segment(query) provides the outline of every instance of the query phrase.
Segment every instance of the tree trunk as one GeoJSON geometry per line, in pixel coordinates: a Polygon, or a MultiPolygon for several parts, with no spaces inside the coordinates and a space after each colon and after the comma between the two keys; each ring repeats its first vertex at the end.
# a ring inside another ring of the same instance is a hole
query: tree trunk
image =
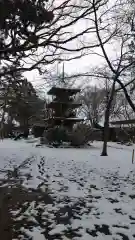
{"type": "Polygon", "coordinates": [[[116,81],[120,84],[121,88],[122,89],[123,89],[125,96],[130,106],[133,110],[135,113],[135,105],[131,99],[126,88],[122,82],[118,79],[116,81]]]}
{"type": "Polygon", "coordinates": [[[27,140],[29,133],[28,119],[26,118],[25,117],[24,122],[23,132],[24,138],[26,138],[27,140]]]}
{"type": "Polygon", "coordinates": [[[107,151],[107,150],[108,135],[110,134],[108,134],[109,128],[109,109],[108,105],[105,113],[105,114],[104,130],[103,131],[103,147],[102,151],[101,156],[108,156],[107,151]]]}
{"type": "Polygon", "coordinates": [[[107,100],[107,104],[105,114],[104,128],[103,133],[103,147],[102,151],[101,156],[108,156],[107,151],[107,145],[109,133],[109,120],[111,105],[112,103],[115,90],[115,84],[116,80],[114,79],[113,85],[112,87],[111,94],[108,101],[108,98],[107,100]]]}
{"type": "Polygon", "coordinates": [[[2,115],[0,125],[0,138],[3,139],[4,139],[4,125],[5,115],[5,111],[6,107],[4,106],[2,115]]]}

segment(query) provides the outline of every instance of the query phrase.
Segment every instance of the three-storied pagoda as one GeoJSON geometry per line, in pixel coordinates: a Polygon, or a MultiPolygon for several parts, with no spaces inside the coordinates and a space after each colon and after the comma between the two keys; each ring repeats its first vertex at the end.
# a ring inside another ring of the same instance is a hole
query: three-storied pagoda
{"type": "Polygon", "coordinates": [[[47,124],[53,127],[54,126],[61,126],[65,127],[69,130],[71,131],[75,123],[83,121],[83,119],[77,118],[76,115],[76,109],[81,106],[81,104],[75,101],[75,98],[76,94],[80,92],[80,89],[62,88],[57,87],[53,87],[48,91],[48,95],[52,95],[52,100],[47,106],[48,109],[51,109],[51,111],[49,111],[49,115],[47,119],[44,119],[49,123],[47,124]]]}

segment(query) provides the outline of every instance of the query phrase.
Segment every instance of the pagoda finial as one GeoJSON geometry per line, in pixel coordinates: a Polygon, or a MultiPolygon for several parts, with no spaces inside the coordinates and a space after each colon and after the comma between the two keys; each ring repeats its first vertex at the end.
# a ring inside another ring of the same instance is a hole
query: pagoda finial
{"type": "Polygon", "coordinates": [[[65,86],[65,72],[64,67],[64,63],[63,61],[62,74],[62,82],[65,86]]]}

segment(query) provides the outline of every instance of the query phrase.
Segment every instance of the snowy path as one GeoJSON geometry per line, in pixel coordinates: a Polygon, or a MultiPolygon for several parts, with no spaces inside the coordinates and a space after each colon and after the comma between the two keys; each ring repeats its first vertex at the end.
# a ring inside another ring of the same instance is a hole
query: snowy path
{"type": "Polygon", "coordinates": [[[35,148],[34,143],[14,142],[7,140],[0,143],[0,158],[1,156],[0,168],[12,169],[12,165],[18,165],[27,158],[30,159],[28,168],[20,169],[23,176],[29,173],[32,176],[29,178],[23,177],[23,185],[31,189],[35,188],[35,193],[38,189],[38,197],[30,201],[26,201],[11,211],[13,218],[20,227],[19,232],[18,239],[28,239],[39,240],[55,240],[59,239],[66,240],[70,239],[77,240],[89,240],[87,239],[98,240],[106,239],[119,240],[121,239],[126,240],[135,239],[135,165],[131,163],[132,147],[126,147],[126,150],[109,147],[109,157],[100,157],[101,147],[101,142],[93,143],[93,147],[89,149],[62,149],[40,148],[35,148]]]}

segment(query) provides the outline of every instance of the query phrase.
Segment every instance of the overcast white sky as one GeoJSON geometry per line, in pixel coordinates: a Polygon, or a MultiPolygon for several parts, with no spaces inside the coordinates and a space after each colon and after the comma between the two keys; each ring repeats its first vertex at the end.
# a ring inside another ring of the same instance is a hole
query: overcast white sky
{"type": "MultiPolygon", "coordinates": [[[[91,54],[89,55],[88,55],[79,59],[73,60],[69,62],[65,62],[65,72],[69,74],[75,74],[81,72],[85,72],[89,71],[90,68],[98,66],[99,67],[105,63],[103,58],[98,56],[98,55],[91,54]]],[[[43,85],[44,83],[43,77],[39,75],[37,71],[33,71],[31,72],[27,72],[24,74],[28,79],[30,81],[34,84],[32,85],[43,85]]],[[[110,59],[117,59],[117,53],[119,52],[118,49],[120,50],[120,46],[119,42],[118,42],[114,44],[106,45],[106,50],[108,55],[110,59]]],[[[77,31],[77,28],[83,28],[82,21],[77,27],[76,24],[74,28],[72,28],[73,33],[77,31]]],[[[57,68],[59,67],[59,70],[62,71],[62,63],[61,65],[60,63],[58,67],[56,63],[53,71],[57,73],[57,68]]],[[[91,34],[89,37],[88,35],[88,40],[86,41],[93,41],[91,34]]],[[[100,54],[102,54],[102,52],[100,48],[99,48],[95,50],[100,54]]],[[[86,20],[84,23],[83,21],[84,27],[89,23],[86,20]]],[[[115,0],[112,1],[110,0],[111,5],[115,0]]],[[[70,46],[73,47],[73,45],[70,46]]],[[[71,44],[73,44],[72,42],[71,44]]],[[[52,66],[51,67],[52,69],[52,66]]]]}
{"type": "MultiPolygon", "coordinates": [[[[78,59],[76,59],[69,62],[65,62],[64,66],[65,72],[69,74],[69,75],[78,73],[82,72],[81,73],[89,71],[90,68],[98,66],[98,67],[102,66],[105,62],[103,58],[95,54],[91,54],[78,59]]],[[[44,87],[44,83],[43,76],[38,75],[38,71],[35,70],[31,72],[27,72],[24,74],[28,79],[28,80],[32,82],[34,86],[41,86],[41,89],[43,85],[44,87]]],[[[115,51],[112,46],[108,45],[110,46],[106,46],[107,51],[111,59],[112,58],[114,57],[116,52],[115,51]]],[[[58,68],[60,73],[61,71],[62,73],[62,63],[58,64],[56,64],[53,69],[57,73],[58,68]]],[[[94,81],[96,80],[91,81],[90,79],[90,83],[94,84],[94,81]]],[[[98,53],[102,54],[101,50],[98,50],[98,53]]],[[[52,66],[51,67],[52,69],[52,66]]]]}

